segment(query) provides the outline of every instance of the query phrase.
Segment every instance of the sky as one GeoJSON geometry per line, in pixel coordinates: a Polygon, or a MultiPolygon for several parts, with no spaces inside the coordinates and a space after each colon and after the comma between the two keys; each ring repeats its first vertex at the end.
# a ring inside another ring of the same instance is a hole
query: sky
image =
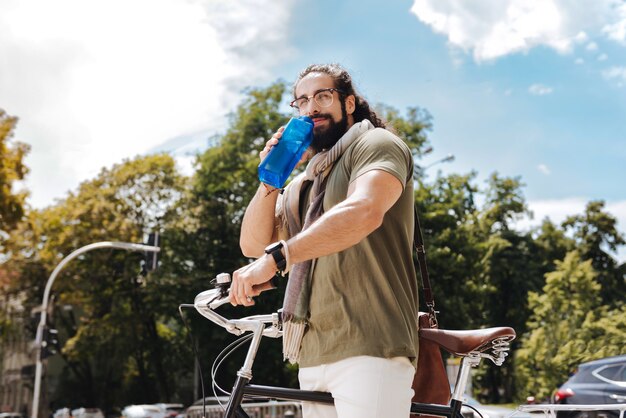
{"type": "MultiPolygon", "coordinates": [[[[524,195],[535,218],[522,220],[519,229],[530,228],[546,217],[557,223],[569,215],[581,214],[589,200],[605,200],[607,210],[617,218],[619,230],[626,234],[626,87],[626,0],[344,0],[54,0],[0,0],[0,108],[19,119],[15,138],[33,147],[25,162],[31,171],[23,186],[30,191],[29,204],[37,209],[50,205],[99,173],[101,169],[139,155],[165,150],[177,156],[183,170],[190,171],[194,154],[207,148],[209,137],[225,131],[228,113],[236,109],[247,86],[264,87],[279,79],[290,82],[311,62],[339,62],[350,70],[360,92],[372,103],[384,103],[402,111],[415,106],[429,111],[434,126],[428,137],[434,150],[422,160],[430,175],[476,171],[479,186],[492,173],[522,179],[524,195]],[[437,163],[449,154],[455,155],[453,162],[437,163]]],[[[626,249],[622,248],[617,258],[626,262],[626,249]]]]}

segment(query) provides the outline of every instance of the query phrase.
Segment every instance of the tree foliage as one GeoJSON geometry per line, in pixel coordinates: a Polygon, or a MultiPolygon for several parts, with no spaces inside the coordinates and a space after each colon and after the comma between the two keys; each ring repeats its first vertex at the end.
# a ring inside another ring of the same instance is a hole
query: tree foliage
{"type": "Polygon", "coordinates": [[[24,201],[27,195],[26,191],[17,191],[13,189],[17,181],[23,180],[28,171],[27,167],[24,164],[23,159],[29,150],[29,146],[23,143],[12,141],[13,133],[18,121],[16,117],[10,116],[2,109],[0,109],[0,250],[2,242],[2,231],[6,231],[14,227],[24,214],[24,201]]]}
{"type": "Polygon", "coordinates": [[[522,348],[517,352],[516,361],[518,365],[519,376],[520,398],[531,395],[541,398],[549,397],[552,393],[580,363],[608,356],[623,354],[626,338],[626,309],[608,310],[607,306],[601,304],[601,286],[597,280],[597,274],[592,265],[592,259],[584,260],[578,251],[570,251],[563,260],[557,263],[557,269],[553,272],[546,274],[546,283],[541,292],[529,292],[529,303],[533,313],[529,320],[529,334],[524,337],[522,348]]]}
{"type": "Polygon", "coordinates": [[[618,266],[616,260],[608,252],[616,253],[618,247],[625,244],[624,236],[616,229],[617,219],[603,210],[605,205],[603,201],[591,201],[587,205],[583,214],[570,216],[563,222],[563,228],[567,231],[572,231],[577,247],[585,259],[590,259],[594,268],[598,273],[598,280],[602,287],[601,293],[602,301],[607,304],[616,307],[624,304],[624,294],[626,294],[626,266],[618,266]]]}
{"type": "MultiPolygon", "coordinates": [[[[177,299],[172,293],[177,287],[152,275],[139,275],[142,254],[113,250],[98,250],[86,254],[69,263],[55,283],[56,305],[69,305],[75,308],[77,323],[63,323],[62,311],[56,310],[52,315],[66,339],[62,352],[64,372],[53,397],[63,399],[70,404],[100,405],[106,409],[136,399],[155,402],[175,397],[175,381],[169,370],[177,368],[179,358],[176,345],[178,325],[172,323],[173,309],[170,302],[177,299]]],[[[143,242],[146,232],[162,229],[175,214],[170,210],[185,191],[185,181],[176,171],[173,159],[165,155],[155,155],[131,160],[102,171],[96,179],[82,183],[79,190],[57,204],[41,211],[33,211],[26,222],[12,235],[10,258],[2,269],[20,272],[21,281],[15,284],[31,292],[30,303],[40,300],[48,274],[70,252],[93,242],[104,241],[143,242]]]]}

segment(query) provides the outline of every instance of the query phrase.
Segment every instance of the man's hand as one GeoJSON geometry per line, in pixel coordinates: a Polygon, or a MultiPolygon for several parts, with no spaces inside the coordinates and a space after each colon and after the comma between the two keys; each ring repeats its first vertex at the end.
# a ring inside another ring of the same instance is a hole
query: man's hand
{"type": "Polygon", "coordinates": [[[234,272],[229,295],[232,306],[238,305],[251,306],[255,304],[252,297],[257,296],[262,292],[274,288],[270,282],[276,273],[276,265],[274,260],[271,256],[263,255],[262,257],[234,272]]]}
{"type": "Polygon", "coordinates": [[[267,141],[265,146],[261,152],[260,150],[259,157],[262,162],[270,151],[272,147],[276,145],[282,136],[283,131],[284,133],[285,127],[281,126],[273,136],[267,141]]]}
{"type": "MultiPolygon", "coordinates": [[[[286,127],[281,126],[273,136],[267,141],[265,146],[262,151],[259,152],[259,156],[261,161],[263,161],[272,148],[273,146],[277,145],[286,127]]],[[[296,166],[297,167],[311,158],[313,154],[312,150],[309,147],[303,154],[296,166]]]]}

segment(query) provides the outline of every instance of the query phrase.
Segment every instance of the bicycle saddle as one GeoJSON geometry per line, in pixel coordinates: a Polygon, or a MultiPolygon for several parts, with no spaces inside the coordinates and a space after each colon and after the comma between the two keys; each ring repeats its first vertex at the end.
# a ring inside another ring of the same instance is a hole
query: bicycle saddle
{"type": "Polygon", "coordinates": [[[509,327],[495,327],[491,328],[470,330],[448,330],[432,328],[419,328],[419,337],[434,342],[449,352],[461,356],[466,356],[474,353],[478,354],[489,350],[496,351],[508,351],[508,342],[512,340],[516,337],[515,331],[509,327]]]}

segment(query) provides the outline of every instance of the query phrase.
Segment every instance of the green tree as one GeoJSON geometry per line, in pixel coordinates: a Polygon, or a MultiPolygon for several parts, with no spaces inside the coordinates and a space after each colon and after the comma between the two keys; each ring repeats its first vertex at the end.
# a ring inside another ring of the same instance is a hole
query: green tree
{"type": "Polygon", "coordinates": [[[623,295],[626,294],[626,266],[619,266],[615,258],[609,254],[609,250],[615,254],[618,248],[626,243],[623,236],[616,227],[617,221],[612,215],[604,211],[605,203],[601,201],[591,201],[587,205],[583,214],[568,217],[563,223],[563,228],[573,232],[577,247],[584,258],[592,260],[593,267],[599,273],[598,280],[602,287],[601,295],[604,303],[614,307],[622,305],[624,301],[623,295]]]}
{"type": "Polygon", "coordinates": [[[511,222],[518,220],[524,215],[529,213],[522,191],[523,184],[519,177],[510,178],[506,177],[501,177],[496,173],[492,173],[487,181],[488,187],[485,193],[485,203],[480,217],[481,223],[486,232],[509,231],[511,222]]]}
{"type": "Polygon", "coordinates": [[[432,117],[429,112],[425,109],[417,107],[409,107],[404,114],[394,107],[382,104],[376,106],[378,112],[383,116],[389,127],[402,137],[412,151],[416,165],[416,177],[423,177],[423,172],[417,162],[424,154],[429,143],[427,133],[432,130],[432,117]]]}
{"type": "Polygon", "coordinates": [[[541,225],[536,231],[535,243],[539,249],[539,255],[541,259],[543,274],[555,270],[556,262],[563,259],[567,253],[575,248],[575,244],[574,240],[566,236],[565,231],[553,223],[548,219],[544,219],[541,225]]]}
{"type": "Polygon", "coordinates": [[[541,265],[540,249],[535,243],[530,233],[519,233],[511,228],[511,224],[525,215],[529,214],[522,192],[523,185],[519,178],[503,178],[494,173],[487,181],[488,187],[485,191],[485,202],[478,216],[478,232],[481,252],[479,282],[482,287],[482,311],[488,324],[498,326],[506,325],[512,327],[522,334],[525,330],[525,323],[530,313],[527,304],[527,291],[538,291],[543,283],[541,265]]]}
{"type": "MultiPolygon", "coordinates": [[[[247,90],[245,99],[230,116],[229,127],[225,133],[213,138],[214,145],[198,156],[196,172],[192,179],[190,194],[181,204],[193,220],[176,233],[177,254],[185,253],[190,265],[194,265],[192,274],[203,275],[204,279],[195,282],[205,287],[197,287],[198,292],[206,289],[210,278],[221,272],[230,273],[249,262],[242,254],[239,247],[240,224],[246,207],[258,187],[257,167],[259,163],[259,152],[267,141],[279,127],[286,124],[290,115],[280,111],[286,101],[285,95],[287,90],[285,83],[277,82],[265,88],[255,88],[247,90]]],[[[284,365],[279,341],[263,341],[258,357],[264,360],[255,364],[254,376],[269,384],[295,384],[296,379],[293,370],[284,365]]],[[[233,339],[226,332],[203,319],[192,322],[201,350],[201,364],[207,371],[216,355],[233,339]]],[[[222,307],[226,316],[239,317],[255,313],[274,311],[281,307],[285,280],[281,280],[280,289],[265,293],[256,300],[257,305],[251,309],[222,307]]],[[[216,380],[222,387],[229,388],[237,370],[239,357],[235,356],[225,363],[216,380]]]]}
{"type": "Polygon", "coordinates": [[[4,110],[0,108],[0,358],[2,358],[3,341],[8,341],[10,334],[16,334],[20,324],[15,323],[15,313],[9,315],[7,306],[9,298],[14,294],[11,289],[11,283],[15,276],[14,272],[2,268],[2,264],[6,259],[7,255],[6,240],[10,231],[16,227],[24,215],[27,192],[23,190],[16,190],[16,183],[24,179],[28,171],[23,160],[29,150],[29,146],[21,142],[13,141],[14,132],[18,119],[7,114],[4,110]]]}
{"type": "Polygon", "coordinates": [[[557,269],[553,272],[546,274],[546,282],[542,293],[530,292],[529,297],[529,305],[533,312],[528,324],[530,331],[523,339],[522,348],[518,351],[515,359],[519,381],[518,397],[523,398],[532,395],[540,399],[548,397],[558,385],[564,382],[568,375],[579,363],[613,355],[622,354],[626,337],[626,310],[610,310],[601,304],[601,287],[597,280],[597,274],[593,269],[591,260],[584,261],[576,250],[567,254],[563,261],[557,262],[557,269]]]}
{"type": "MultiPolygon", "coordinates": [[[[62,334],[68,337],[61,352],[65,369],[51,399],[59,398],[69,403],[97,405],[110,412],[113,406],[136,402],[152,402],[168,400],[176,396],[176,379],[185,374],[171,372],[184,370],[178,333],[180,324],[172,320],[176,310],[178,287],[184,284],[184,278],[177,283],[154,274],[140,275],[141,254],[110,250],[98,250],[86,254],[69,263],[57,280],[54,287],[57,304],[72,305],[79,319],[76,328],[62,327],[62,334]]],[[[4,267],[8,270],[20,272],[19,282],[14,284],[31,293],[30,301],[38,301],[49,272],[71,251],[97,241],[142,242],[147,232],[161,229],[176,216],[174,205],[185,191],[185,179],[177,173],[173,159],[165,154],[133,159],[101,171],[96,179],[82,183],[78,191],[57,204],[41,211],[33,211],[28,220],[12,236],[10,258],[4,267]]],[[[63,318],[56,311],[52,316],[55,321],[63,318]]]]}
{"type": "Polygon", "coordinates": [[[0,251],[2,247],[3,232],[14,227],[24,214],[24,201],[27,195],[26,191],[18,191],[14,190],[14,186],[17,181],[23,180],[28,171],[27,167],[23,164],[23,159],[29,150],[29,146],[23,143],[11,141],[13,136],[13,132],[17,124],[17,118],[10,116],[2,109],[0,109],[0,251]]]}
{"type": "Polygon", "coordinates": [[[439,318],[442,328],[465,329],[483,324],[479,310],[468,301],[475,300],[481,291],[475,280],[477,273],[476,269],[480,255],[473,227],[477,213],[475,197],[479,190],[471,183],[476,174],[471,173],[466,175],[450,175],[446,177],[439,177],[431,184],[421,182],[416,189],[416,203],[422,227],[426,249],[429,274],[431,278],[437,309],[441,311],[439,318]]]}
{"type": "MultiPolygon", "coordinates": [[[[543,282],[539,252],[530,233],[521,233],[513,229],[512,225],[523,216],[529,214],[522,191],[523,185],[519,177],[501,177],[495,172],[487,179],[487,187],[481,192],[485,195],[484,203],[476,215],[477,222],[471,224],[478,257],[473,260],[476,264],[473,280],[477,290],[473,303],[474,309],[482,320],[479,326],[509,326],[514,328],[519,335],[525,331],[525,323],[530,313],[527,302],[528,291],[539,290],[543,282]]],[[[515,391],[514,380],[514,370],[511,363],[506,363],[503,367],[497,368],[490,364],[485,364],[476,375],[475,382],[480,389],[481,397],[486,401],[496,403],[511,399],[515,391]]]]}

